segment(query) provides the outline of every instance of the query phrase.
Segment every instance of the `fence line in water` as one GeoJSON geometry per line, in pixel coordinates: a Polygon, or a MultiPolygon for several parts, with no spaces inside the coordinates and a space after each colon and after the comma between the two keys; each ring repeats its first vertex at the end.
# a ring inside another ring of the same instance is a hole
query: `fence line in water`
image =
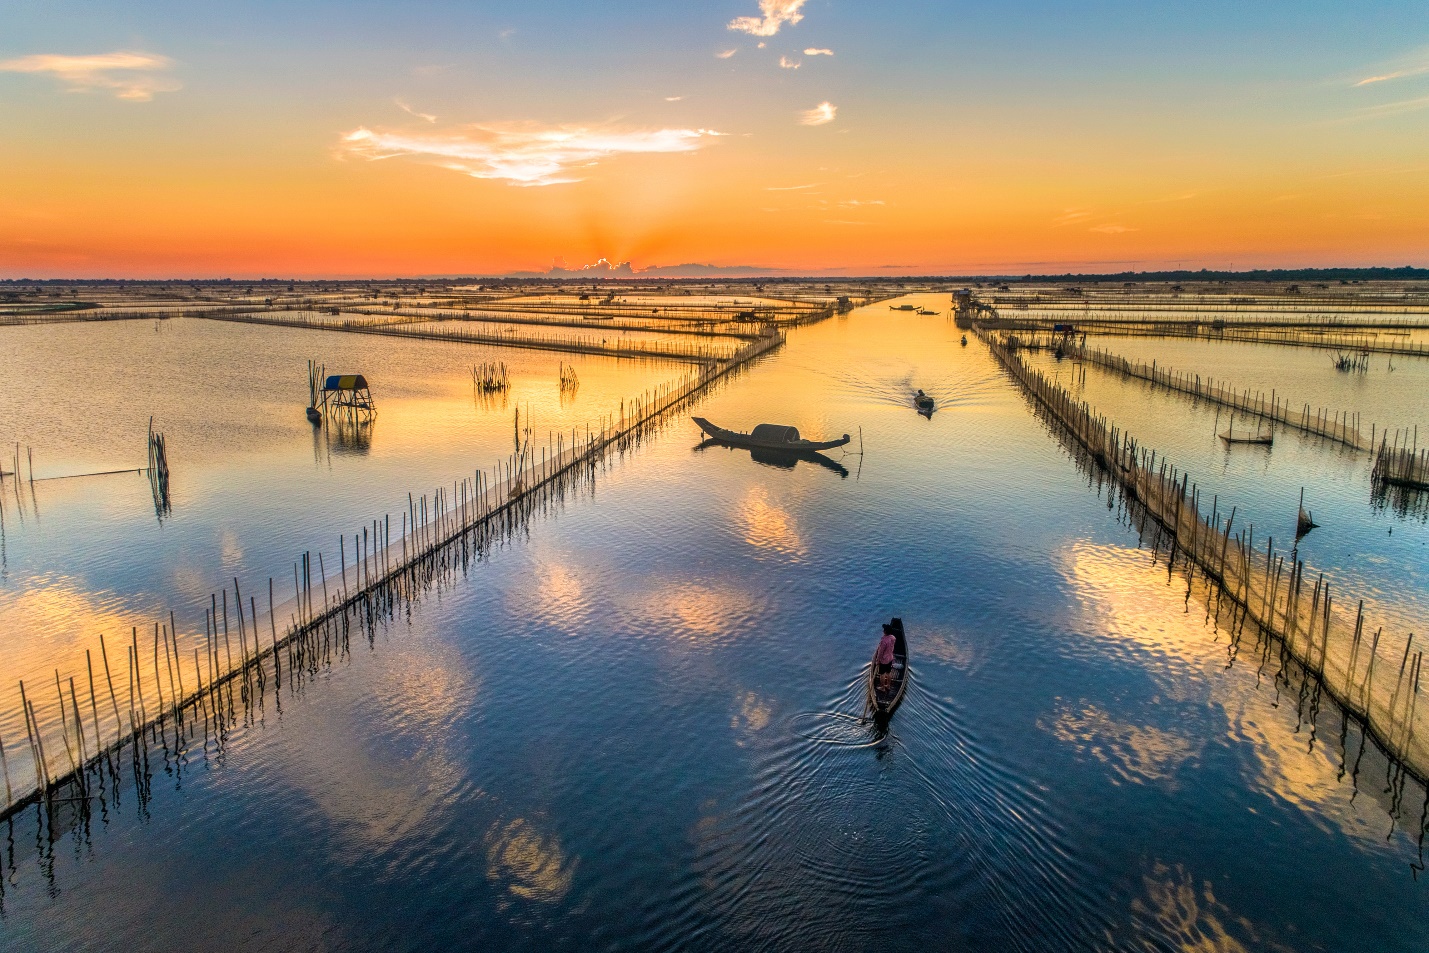
{"type": "Polygon", "coordinates": [[[684,346],[653,342],[606,343],[593,338],[527,334],[521,335],[492,333],[461,327],[430,329],[414,329],[403,325],[432,321],[430,316],[413,317],[408,321],[384,321],[377,319],[349,319],[333,322],[309,319],[296,314],[252,313],[196,312],[186,316],[231,322],[319,330],[374,334],[408,338],[557,351],[617,357],[658,358],[695,362],[730,361],[743,349],[730,350],[704,346],[684,346]]]}
{"type": "Polygon", "coordinates": [[[1414,652],[1414,633],[1400,641],[1378,629],[1370,637],[1362,598],[1352,620],[1344,609],[1336,617],[1330,582],[1319,572],[1307,586],[1308,569],[1293,548],[1287,557],[1276,553],[1273,537],[1257,550],[1252,524],[1232,535],[1236,509],[1223,519],[1214,498],[1210,517],[1203,516],[1200,490],[1182,473],[1152,452],[1021,359],[1017,352],[985,329],[975,325],[975,332],[1012,377],[1032,396],[1097,465],[1120,485],[1123,495],[1164,528],[1172,542],[1171,563],[1179,551],[1192,578],[1196,568],[1254,624],[1274,638],[1398,764],[1422,782],[1429,777],[1429,741],[1422,733],[1417,707],[1423,651],[1414,652]]]}
{"type": "MultiPolygon", "coordinates": [[[[412,498],[394,533],[390,514],[340,542],[338,562],[330,575],[322,554],[305,553],[294,566],[293,597],[277,605],[273,578],[268,579],[267,626],[263,626],[255,594],[234,581],[231,610],[227,590],[211,595],[201,643],[185,656],[175,615],[155,622],[142,644],[133,626],[121,668],[111,660],[111,647],[101,634],[97,656],[87,649],[84,674],[64,677],[55,669],[55,697],[22,681],[18,689],[24,738],[0,738],[0,771],[6,798],[0,820],[31,803],[89,801],[91,782],[104,783],[106,769],[117,785],[116,762],[128,747],[134,762],[135,785],[143,796],[148,741],[166,740],[171,725],[177,742],[200,717],[220,730],[235,719],[234,688],[246,710],[251,697],[261,697],[270,676],[280,689],[285,672],[290,678],[345,650],[349,624],[354,618],[368,627],[401,602],[409,602],[454,564],[463,565],[499,534],[512,532],[544,501],[562,497],[612,453],[624,451],[722,378],[785,343],[785,335],[773,329],[723,362],[710,362],[679,380],[627,400],[595,430],[550,435],[546,448],[534,447],[529,432],[521,450],[429,497],[412,498]]],[[[182,641],[197,642],[196,631],[182,641]]]]}
{"type": "Polygon", "coordinates": [[[1007,331],[1050,331],[1049,322],[1072,324],[1080,331],[1108,336],[1186,338],[1243,343],[1309,347],[1333,350],[1429,358],[1429,344],[1387,342],[1376,335],[1346,333],[1335,324],[1257,327],[1247,324],[1218,326],[1215,320],[1133,320],[1099,319],[1094,315],[1051,312],[1043,315],[1030,311],[1000,312],[997,317],[982,321],[986,328],[1007,331]]]}
{"type": "Polygon", "coordinates": [[[1067,352],[1073,358],[1169,389],[1213,402],[1247,414],[1271,420],[1297,430],[1326,438],[1358,450],[1372,449],[1380,429],[1373,423],[1371,437],[1367,442],[1359,430],[1360,418],[1358,413],[1311,407],[1308,403],[1293,411],[1289,401],[1280,398],[1274,389],[1268,397],[1263,391],[1253,393],[1248,389],[1239,391],[1211,378],[1171,369],[1156,363],[1133,362],[1108,350],[1073,344],[1067,352]]]}

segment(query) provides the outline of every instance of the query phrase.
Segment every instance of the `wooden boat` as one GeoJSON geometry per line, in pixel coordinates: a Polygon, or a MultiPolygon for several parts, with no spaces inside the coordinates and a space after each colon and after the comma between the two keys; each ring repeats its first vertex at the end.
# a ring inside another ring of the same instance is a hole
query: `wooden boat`
{"type": "Polygon", "coordinates": [[[961,346],[966,347],[968,342],[966,337],[968,336],[964,335],[961,338],[961,346]]]}
{"type": "Polygon", "coordinates": [[[929,316],[940,314],[941,312],[933,310],[925,309],[919,309],[916,313],[920,315],[929,316]]]}
{"type": "Polygon", "coordinates": [[[879,678],[876,664],[871,663],[867,687],[868,705],[875,718],[883,720],[890,718],[903,699],[908,681],[908,672],[907,663],[908,653],[904,628],[901,618],[894,617],[890,623],[894,631],[895,641],[894,659],[890,687],[885,691],[879,687],[879,678]]]}
{"type": "Polygon", "coordinates": [[[315,408],[316,407],[310,406],[306,408],[306,415],[309,421],[314,424],[320,424],[322,420],[322,413],[315,408]]]}
{"type": "Polygon", "coordinates": [[[758,424],[749,434],[720,428],[702,417],[693,417],[694,422],[710,437],[720,442],[736,446],[794,452],[809,452],[826,450],[846,445],[850,442],[850,436],[845,433],[840,439],[829,441],[811,441],[800,437],[797,427],[769,424],[758,424]]]}
{"type": "Polygon", "coordinates": [[[890,310],[913,312],[917,310],[916,306],[909,304],[903,305],[889,305],[890,310]]]}
{"type": "Polygon", "coordinates": [[[922,413],[931,414],[935,407],[935,400],[920,389],[914,396],[915,407],[922,413]]]}

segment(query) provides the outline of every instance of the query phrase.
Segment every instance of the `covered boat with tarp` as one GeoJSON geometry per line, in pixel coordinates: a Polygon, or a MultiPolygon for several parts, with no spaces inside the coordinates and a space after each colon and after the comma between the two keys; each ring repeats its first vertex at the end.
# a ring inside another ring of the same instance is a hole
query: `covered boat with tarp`
{"type": "Polygon", "coordinates": [[[796,427],[776,424],[759,424],[749,433],[728,430],[717,426],[702,417],[693,417],[694,422],[711,438],[720,442],[736,446],[799,453],[822,451],[846,445],[851,441],[850,435],[845,434],[839,439],[827,441],[813,441],[802,438],[796,427]]]}

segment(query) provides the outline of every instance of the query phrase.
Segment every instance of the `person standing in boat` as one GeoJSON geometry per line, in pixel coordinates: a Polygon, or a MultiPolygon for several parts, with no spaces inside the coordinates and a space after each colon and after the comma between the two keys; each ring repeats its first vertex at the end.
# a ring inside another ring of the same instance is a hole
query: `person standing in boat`
{"type": "Polygon", "coordinates": [[[886,623],[882,625],[883,634],[874,658],[880,683],[879,691],[889,691],[891,687],[892,671],[895,654],[896,640],[893,628],[891,624],[886,623]]]}

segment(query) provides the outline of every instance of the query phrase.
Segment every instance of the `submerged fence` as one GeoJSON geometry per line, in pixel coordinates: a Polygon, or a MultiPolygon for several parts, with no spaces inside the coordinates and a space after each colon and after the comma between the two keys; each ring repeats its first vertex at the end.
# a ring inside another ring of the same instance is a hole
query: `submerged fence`
{"type": "Polygon", "coordinates": [[[176,739],[195,722],[233,723],[235,691],[244,705],[272,679],[280,689],[284,675],[312,669],[336,647],[345,646],[349,619],[372,621],[421,590],[447,562],[454,543],[461,545],[460,559],[504,529],[508,532],[543,499],[590,475],[609,454],[622,451],[726,375],[784,344],[785,335],[772,329],[725,361],[705,364],[680,379],[627,400],[595,429],[550,435],[543,448],[527,432],[520,450],[428,497],[412,498],[394,527],[390,514],[340,542],[338,560],[331,575],[322,554],[305,553],[294,566],[292,598],[277,604],[274,579],[268,579],[266,620],[260,614],[257,596],[234,580],[232,589],[212,594],[202,633],[181,633],[173,613],[148,625],[143,643],[133,626],[129,643],[116,645],[100,636],[97,654],[87,649],[85,673],[68,677],[55,670],[53,699],[47,685],[18,685],[24,738],[0,737],[0,769],[6,800],[0,819],[31,803],[87,801],[92,780],[101,783],[127,748],[135,763],[135,784],[142,789],[147,776],[137,765],[147,745],[174,725],[176,739]]]}
{"type": "Polygon", "coordinates": [[[1200,491],[1189,478],[1115,426],[1021,359],[1019,353],[982,327],[974,330],[1009,373],[1120,488],[1123,494],[1170,535],[1173,562],[1179,552],[1191,574],[1196,569],[1238,608],[1239,614],[1279,641],[1285,651],[1399,764],[1422,781],[1429,776],[1429,737],[1417,709],[1423,651],[1414,651],[1414,633],[1400,639],[1377,629],[1371,634],[1364,615],[1364,601],[1332,594],[1329,580],[1307,568],[1292,549],[1288,556],[1277,552],[1272,537],[1257,549],[1253,525],[1235,530],[1235,509],[1223,517],[1214,497],[1210,516],[1203,515],[1200,491]],[[1354,612],[1338,607],[1358,604],[1354,612]]]}

